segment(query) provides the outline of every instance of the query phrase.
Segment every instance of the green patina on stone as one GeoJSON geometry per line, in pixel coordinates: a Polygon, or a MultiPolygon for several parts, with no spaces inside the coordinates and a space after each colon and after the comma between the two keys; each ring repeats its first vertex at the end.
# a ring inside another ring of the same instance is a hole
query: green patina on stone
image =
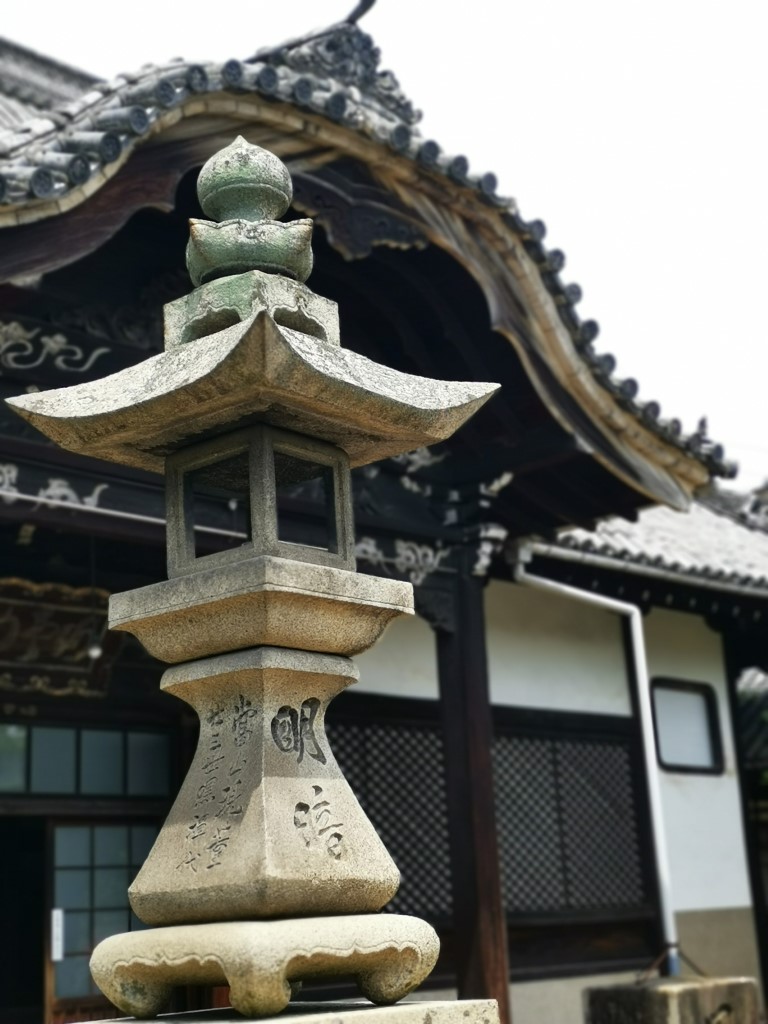
{"type": "Polygon", "coordinates": [[[218,152],[206,162],[199,174],[197,189],[199,199],[204,212],[212,220],[240,219],[250,221],[277,220],[285,214],[292,199],[292,182],[286,167],[274,154],[258,146],[250,144],[239,135],[231,144],[218,152]]]}
{"type": "Polygon", "coordinates": [[[292,198],[292,183],[286,167],[276,156],[238,136],[233,143],[213,156],[200,171],[197,189],[202,209],[212,220],[190,220],[190,236],[186,256],[189,273],[196,286],[218,278],[254,270],[281,275],[302,282],[310,275],[313,262],[311,246],[312,220],[304,219],[282,224],[278,219],[286,213],[292,198]]]}

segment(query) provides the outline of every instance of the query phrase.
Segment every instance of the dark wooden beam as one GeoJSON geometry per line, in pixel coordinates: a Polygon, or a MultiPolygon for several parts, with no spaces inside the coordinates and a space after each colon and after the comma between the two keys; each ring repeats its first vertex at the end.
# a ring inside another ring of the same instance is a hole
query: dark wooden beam
{"type": "Polygon", "coordinates": [[[99,798],[58,796],[54,797],[39,796],[27,797],[9,796],[0,798],[0,816],[25,816],[85,819],[96,818],[118,819],[137,818],[161,819],[167,814],[169,807],[169,800],[111,800],[99,798]]]}
{"type": "Polygon", "coordinates": [[[539,512],[540,521],[557,527],[575,525],[587,530],[595,529],[595,521],[580,508],[566,506],[559,494],[554,488],[547,488],[524,475],[520,476],[516,475],[510,485],[500,494],[499,507],[503,509],[508,506],[513,513],[522,497],[526,498],[539,512]]]}
{"type": "Polygon", "coordinates": [[[68,532],[154,544],[165,543],[163,477],[68,452],[43,443],[0,435],[0,444],[3,456],[18,474],[3,493],[0,503],[0,522],[32,524],[41,528],[62,529],[68,532]],[[76,489],[76,501],[62,493],[57,498],[56,483],[64,484],[64,491],[76,489]],[[109,501],[104,501],[98,493],[99,487],[105,487],[103,493],[109,495],[109,501]],[[25,500],[36,494],[38,501],[25,500]],[[92,500],[96,508],[88,508],[92,500]]]}
{"type": "MultiPolygon", "coordinates": [[[[459,294],[454,290],[455,283],[448,284],[444,278],[445,273],[454,272],[457,265],[452,258],[441,252],[435,256],[436,269],[426,273],[424,262],[418,253],[402,254],[383,249],[376,252],[375,260],[388,267],[398,286],[396,294],[401,295],[413,294],[431,313],[440,326],[443,345],[450,345],[466,367],[469,379],[494,381],[497,377],[493,351],[506,351],[508,343],[493,331],[486,298],[476,281],[470,274],[456,276],[456,283],[461,282],[462,290],[459,294]],[[442,280],[440,275],[441,263],[443,271],[442,280]],[[481,337],[485,343],[477,344],[481,337]]],[[[514,406],[506,412],[511,425],[524,426],[525,422],[520,414],[523,401],[539,403],[535,391],[530,387],[527,375],[515,357],[513,366],[508,364],[507,371],[514,370],[515,378],[510,374],[505,379],[505,388],[508,395],[515,389],[514,406]],[[515,386],[524,383],[522,392],[515,386]]]]}
{"type": "Polygon", "coordinates": [[[458,990],[460,998],[495,998],[498,1002],[502,1024],[511,1024],[507,946],[507,924],[504,910],[498,852],[492,762],[493,729],[489,698],[482,579],[471,575],[473,552],[465,549],[461,557],[462,564],[452,583],[456,614],[453,629],[436,629],[450,835],[458,990]]]}
{"type": "Polygon", "coordinates": [[[58,469],[65,468],[91,475],[99,479],[109,479],[114,478],[122,483],[132,483],[163,488],[163,479],[161,475],[76,453],[56,446],[45,439],[33,440],[8,436],[0,433],[0,444],[2,448],[3,457],[36,464],[44,464],[58,469]]]}
{"type": "Polygon", "coordinates": [[[445,460],[418,472],[417,477],[433,483],[444,483],[455,488],[469,484],[490,483],[503,472],[511,472],[518,476],[560,466],[579,454],[578,445],[574,438],[556,424],[552,424],[528,430],[516,444],[511,438],[504,446],[485,443],[484,450],[462,450],[455,454],[451,453],[445,460]]]}
{"type": "Polygon", "coordinates": [[[72,262],[102,245],[139,209],[153,207],[167,211],[173,210],[176,187],[188,167],[186,159],[173,160],[163,146],[137,152],[131,160],[130,170],[125,170],[106,184],[84,203],[65,213],[23,226],[7,228],[3,232],[4,244],[0,253],[0,282],[30,274],[46,273],[72,262]]]}

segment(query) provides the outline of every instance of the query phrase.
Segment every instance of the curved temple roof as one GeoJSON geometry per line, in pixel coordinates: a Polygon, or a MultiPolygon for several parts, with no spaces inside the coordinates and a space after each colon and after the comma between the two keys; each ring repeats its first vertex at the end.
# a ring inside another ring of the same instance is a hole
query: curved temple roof
{"type": "MultiPolygon", "coordinates": [[[[420,135],[418,116],[391,73],[379,70],[379,52],[356,24],[343,23],[258,54],[248,60],[204,65],[175,62],[95,84],[77,98],[27,122],[0,132],[0,226],[17,236],[25,228],[75,210],[105,187],[142,147],[187,146],[192,135],[210,137],[209,152],[220,146],[222,134],[242,130],[296,167],[346,157],[362,161],[414,224],[414,233],[448,251],[482,286],[494,326],[512,342],[537,392],[557,422],[618,477],[653,501],[685,509],[692,494],[714,475],[733,476],[736,468],[725,460],[722,448],[707,438],[705,425],[686,437],[678,420],[661,418],[658,402],[638,400],[636,381],[616,378],[614,357],[594,351],[599,326],[578,316],[579,286],[562,281],[563,253],[546,248],[544,223],[522,219],[514,202],[497,196],[494,174],[471,175],[466,157],[444,154],[437,143],[420,135]],[[568,395],[595,426],[602,443],[594,445],[582,438],[561,396],[568,395]]],[[[41,268],[21,264],[5,272],[4,280],[41,268]]],[[[134,198],[123,219],[153,199],[134,198]]],[[[323,211],[309,210],[321,224],[323,211]]],[[[55,267],[55,253],[43,271],[55,267]]]]}

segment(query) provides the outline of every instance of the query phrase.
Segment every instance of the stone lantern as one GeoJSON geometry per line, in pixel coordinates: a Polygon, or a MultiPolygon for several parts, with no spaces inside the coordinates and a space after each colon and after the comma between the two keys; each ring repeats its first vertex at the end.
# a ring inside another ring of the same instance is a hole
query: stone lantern
{"type": "MultiPolygon", "coordinates": [[[[350,468],[448,438],[496,389],[496,385],[437,381],[399,373],[340,347],[337,307],[302,284],[311,269],[311,220],[279,222],[291,200],[291,177],[277,158],[239,138],[204,165],[197,188],[207,220],[191,221],[187,261],[195,290],[165,307],[165,352],[101,381],[11,399],[12,407],[66,449],[166,474],[168,580],[110,598],[110,627],[133,633],[151,654],[170,664],[160,685],[192,706],[200,717],[200,740],[191,769],[150,854],[130,889],[131,906],[148,928],[107,938],[94,951],[91,968],[100,989],[123,1011],[144,1018],[160,1013],[174,985],[229,983],[233,1007],[248,1016],[280,1012],[290,1000],[290,983],[318,975],[351,974],[374,1003],[395,1003],[419,984],[434,966],[439,941],[429,924],[407,915],[379,914],[399,885],[398,871],[341,773],[324,735],[324,715],[330,699],[358,678],[351,656],[374,644],[392,617],[413,612],[412,585],[355,572],[350,468]],[[323,512],[310,542],[293,534],[283,501],[297,487],[309,488],[323,512]],[[198,543],[211,502],[231,510],[230,547],[212,553],[198,543]]],[[[492,1003],[462,1003],[462,1017],[493,1019],[492,1003]]]]}

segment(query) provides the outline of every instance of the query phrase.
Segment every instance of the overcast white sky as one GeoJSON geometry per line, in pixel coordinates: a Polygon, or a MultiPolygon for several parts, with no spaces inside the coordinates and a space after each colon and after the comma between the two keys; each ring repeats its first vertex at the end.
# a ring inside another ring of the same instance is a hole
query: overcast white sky
{"type": "MultiPolygon", "coordinates": [[[[663,415],[680,417],[690,430],[707,413],[711,434],[743,466],[737,484],[751,487],[768,476],[768,436],[765,413],[768,360],[764,314],[766,272],[768,157],[766,136],[768,5],[762,0],[469,0],[381,0],[361,24],[382,50],[383,66],[394,71],[414,103],[424,111],[423,131],[450,152],[466,154],[474,171],[494,170],[502,193],[516,197],[524,216],[548,223],[548,245],[563,249],[568,259],[564,277],[583,286],[582,318],[596,318],[602,327],[597,347],[618,357],[618,373],[639,379],[642,398],[659,400],[663,415]]],[[[289,0],[126,4],[40,0],[36,3],[3,5],[0,34],[104,77],[179,55],[198,61],[248,56],[256,49],[338,20],[354,7],[355,0],[289,0]]]]}

